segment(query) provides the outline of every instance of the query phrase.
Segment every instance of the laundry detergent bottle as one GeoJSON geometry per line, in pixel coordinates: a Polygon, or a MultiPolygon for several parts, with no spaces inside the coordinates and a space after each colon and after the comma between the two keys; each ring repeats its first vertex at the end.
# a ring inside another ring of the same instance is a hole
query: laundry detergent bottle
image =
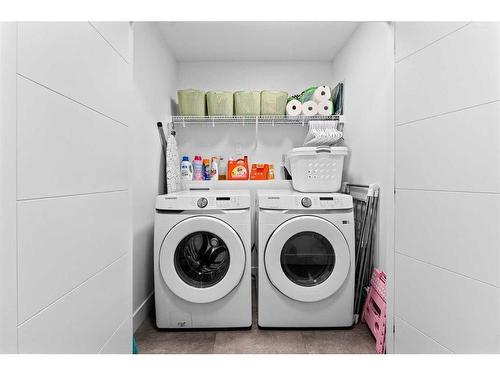
{"type": "Polygon", "coordinates": [[[211,174],[210,159],[203,159],[203,179],[206,180],[210,180],[211,178],[211,174]]]}
{"type": "Polygon", "coordinates": [[[193,164],[193,180],[199,181],[204,180],[203,165],[201,156],[197,155],[194,159],[193,164]]]}
{"type": "Polygon", "coordinates": [[[184,181],[191,181],[193,178],[193,168],[188,156],[183,156],[182,161],[180,166],[181,174],[181,179],[184,181]]]}
{"type": "Polygon", "coordinates": [[[233,159],[228,160],[227,174],[227,180],[248,180],[249,178],[248,157],[244,156],[243,158],[233,159]]]}

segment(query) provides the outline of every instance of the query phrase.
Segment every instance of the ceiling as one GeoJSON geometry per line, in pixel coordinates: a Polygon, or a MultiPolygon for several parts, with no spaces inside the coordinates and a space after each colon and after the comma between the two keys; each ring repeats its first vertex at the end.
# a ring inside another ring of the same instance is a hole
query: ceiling
{"type": "Polygon", "coordinates": [[[159,22],[159,26],[169,47],[178,61],[276,61],[283,60],[306,61],[331,61],[358,25],[358,22],[159,22]]]}

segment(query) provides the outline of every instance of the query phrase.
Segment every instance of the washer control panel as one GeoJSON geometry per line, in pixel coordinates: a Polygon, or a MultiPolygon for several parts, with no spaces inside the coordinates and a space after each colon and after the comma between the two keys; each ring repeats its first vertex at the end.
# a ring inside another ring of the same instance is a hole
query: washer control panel
{"type": "Polygon", "coordinates": [[[250,193],[245,190],[224,190],[212,191],[208,190],[204,191],[192,191],[186,190],[179,192],[158,196],[156,207],[159,210],[174,210],[178,211],[191,210],[205,210],[222,209],[227,210],[246,209],[250,208],[250,193]]]}
{"type": "Polygon", "coordinates": [[[239,206],[240,202],[239,197],[224,196],[210,197],[205,197],[203,196],[199,198],[195,198],[196,204],[197,207],[202,209],[206,208],[207,209],[213,208],[220,209],[233,209],[239,206]]]}
{"type": "Polygon", "coordinates": [[[215,204],[217,208],[224,209],[228,209],[232,207],[237,206],[239,203],[239,199],[238,197],[220,196],[215,198],[215,204]]]}

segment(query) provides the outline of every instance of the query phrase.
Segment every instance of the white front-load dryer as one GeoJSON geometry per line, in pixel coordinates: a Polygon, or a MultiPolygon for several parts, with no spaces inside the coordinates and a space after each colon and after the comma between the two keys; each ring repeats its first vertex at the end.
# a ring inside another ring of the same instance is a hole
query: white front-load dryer
{"type": "Polygon", "coordinates": [[[258,252],[259,266],[258,289],[258,323],[260,327],[342,327],[353,326],[353,316],[355,261],[354,222],[352,196],[335,193],[301,193],[288,190],[258,191],[258,252]]]}
{"type": "Polygon", "coordinates": [[[251,292],[251,236],[250,195],[248,191],[187,190],[157,197],[156,205],[154,249],[154,272],[156,323],[159,328],[185,329],[190,328],[217,328],[250,327],[252,323],[251,292]]]}

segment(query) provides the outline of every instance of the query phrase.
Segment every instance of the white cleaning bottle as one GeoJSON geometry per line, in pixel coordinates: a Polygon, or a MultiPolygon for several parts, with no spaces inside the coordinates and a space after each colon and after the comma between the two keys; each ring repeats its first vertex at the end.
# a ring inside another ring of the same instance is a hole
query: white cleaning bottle
{"type": "Polygon", "coordinates": [[[210,175],[211,175],[210,179],[213,180],[217,180],[219,179],[219,175],[218,158],[216,157],[212,157],[211,164],[211,171],[210,175]]]}
{"type": "Polygon", "coordinates": [[[181,179],[184,181],[191,181],[193,178],[193,168],[188,156],[183,156],[182,161],[180,166],[181,174],[181,179]]]}

